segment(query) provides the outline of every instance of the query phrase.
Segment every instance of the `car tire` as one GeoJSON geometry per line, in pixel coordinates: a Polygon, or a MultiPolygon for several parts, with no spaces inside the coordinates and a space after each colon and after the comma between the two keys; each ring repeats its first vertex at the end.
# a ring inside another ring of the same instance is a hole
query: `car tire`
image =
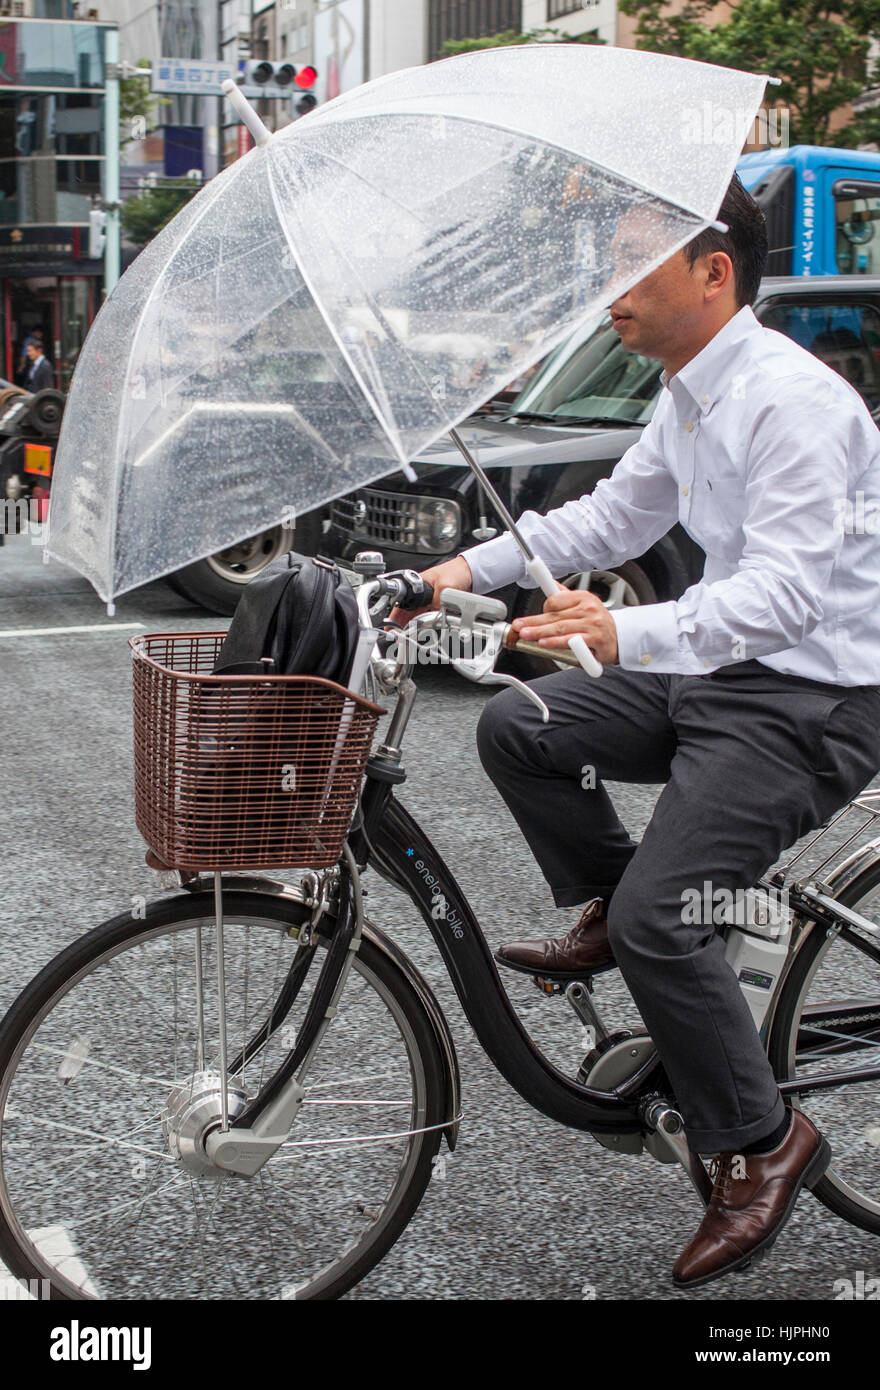
{"type": "MultiPolygon", "coordinates": [[[[599,569],[569,576],[561,582],[571,589],[588,589],[598,595],[609,609],[656,603],[659,598],[654,585],[643,568],[636,561],[627,561],[609,570],[599,569]]],[[[513,653],[507,659],[503,668],[525,680],[548,674],[554,669],[566,669],[565,664],[545,662],[540,659],[513,653]]],[[[515,605],[512,617],[522,617],[541,612],[545,596],[538,590],[524,590],[515,605]]]]}
{"type": "Polygon", "coordinates": [[[168,581],[175,590],[193,603],[218,615],[229,616],[233,614],[246,585],[269,565],[292,549],[307,555],[317,554],[323,534],[320,511],[300,517],[293,529],[279,525],[204,559],[195,562],[168,576],[168,581]]]}

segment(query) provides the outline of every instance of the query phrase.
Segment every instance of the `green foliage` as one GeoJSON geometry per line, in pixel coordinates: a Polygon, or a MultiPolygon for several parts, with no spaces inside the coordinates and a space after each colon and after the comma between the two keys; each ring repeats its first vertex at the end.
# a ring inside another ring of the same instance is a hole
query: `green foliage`
{"type": "Polygon", "coordinates": [[[559,42],[595,44],[605,43],[594,34],[586,34],[573,36],[553,29],[542,28],[523,32],[508,30],[492,35],[474,39],[448,40],[443,44],[443,56],[447,57],[470,51],[538,42],[559,42]]]}
{"type": "Polygon", "coordinates": [[[195,180],[180,178],[167,180],[162,186],[146,190],[127,199],[122,206],[121,216],[123,229],[128,239],[136,245],[143,246],[165,226],[195,194],[201,185],[195,180]]]}
{"type": "MultiPolygon", "coordinates": [[[[704,21],[715,8],[711,0],[689,0],[677,14],[669,14],[669,0],[620,0],[621,11],[639,19],[636,33],[639,47],[781,78],[781,86],[768,88],[768,99],[789,107],[791,143],[829,144],[831,115],[858,95],[870,79],[868,71],[869,39],[880,34],[880,0],[834,0],[829,5],[818,0],[739,0],[727,20],[710,29],[704,21]]],[[[835,144],[855,145],[860,142],[862,123],[857,118],[834,135],[835,144]]]]}
{"type": "MultiPolygon", "coordinates": [[[[120,144],[123,146],[130,141],[143,138],[155,123],[155,110],[158,106],[171,104],[168,98],[152,94],[150,90],[149,76],[123,79],[119,84],[120,98],[120,144]]],[[[150,68],[150,62],[146,59],[139,59],[136,66],[140,68],[150,68]]]]}

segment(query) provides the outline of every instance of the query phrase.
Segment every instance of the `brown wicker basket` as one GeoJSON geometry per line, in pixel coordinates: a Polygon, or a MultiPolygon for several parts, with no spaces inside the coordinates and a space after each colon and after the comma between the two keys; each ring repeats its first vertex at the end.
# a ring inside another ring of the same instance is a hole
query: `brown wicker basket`
{"type": "Polygon", "coordinates": [[[151,849],[169,866],[193,871],[299,866],[324,869],[337,861],[354,809],[381,708],[326,679],[302,676],[217,676],[211,675],[225,632],[138,635],[128,641],[133,653],[135,816],[138,828],[151,849]]]}

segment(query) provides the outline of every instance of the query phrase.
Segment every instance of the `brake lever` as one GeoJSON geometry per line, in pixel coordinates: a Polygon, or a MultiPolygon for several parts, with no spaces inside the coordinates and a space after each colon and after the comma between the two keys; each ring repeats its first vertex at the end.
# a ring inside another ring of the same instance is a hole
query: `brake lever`
{"type": "Polygon", "coordinates": [[[494,668],[495,662],[505,647],[505,640],[509,627],[506,617],[503,621],[497,621],[492,624],[485,645],[480,653],[471,657],[450,658],[449,664],[464,677],[476,683],[487,685],[506,685],[517,689],[539,709],[544,723],[549,722],[549,708],[532,688],[515,676],[496,672],[494,668]]]}

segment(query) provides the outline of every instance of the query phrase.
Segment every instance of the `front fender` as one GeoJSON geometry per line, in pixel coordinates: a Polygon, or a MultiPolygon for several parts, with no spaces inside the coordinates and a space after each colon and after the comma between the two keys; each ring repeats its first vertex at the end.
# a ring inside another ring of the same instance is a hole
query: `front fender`
{"type": "MultiPolygon", "coordinates": [[[[385,933],[365,918],[363,933],[374,947],[388,957],[417,996],[431,1024],[437,1045],[444,1062],[444,1111],[449,1122],[444,1132],[450,1150],[455,1148],[458,1136],[461,1099],[460,1073],[456,1049],[446,1018],[430,986],[403,950],[385,933]]],[[[228,891],[254,892],[282,898],[308,912],[302,892],[297,886],[278,880],[245,875],[223,875],[223,888],[228,891]]],[[[213,892],[213,879],[199,876],[184,886],[193,893],[213,892]]]]}

